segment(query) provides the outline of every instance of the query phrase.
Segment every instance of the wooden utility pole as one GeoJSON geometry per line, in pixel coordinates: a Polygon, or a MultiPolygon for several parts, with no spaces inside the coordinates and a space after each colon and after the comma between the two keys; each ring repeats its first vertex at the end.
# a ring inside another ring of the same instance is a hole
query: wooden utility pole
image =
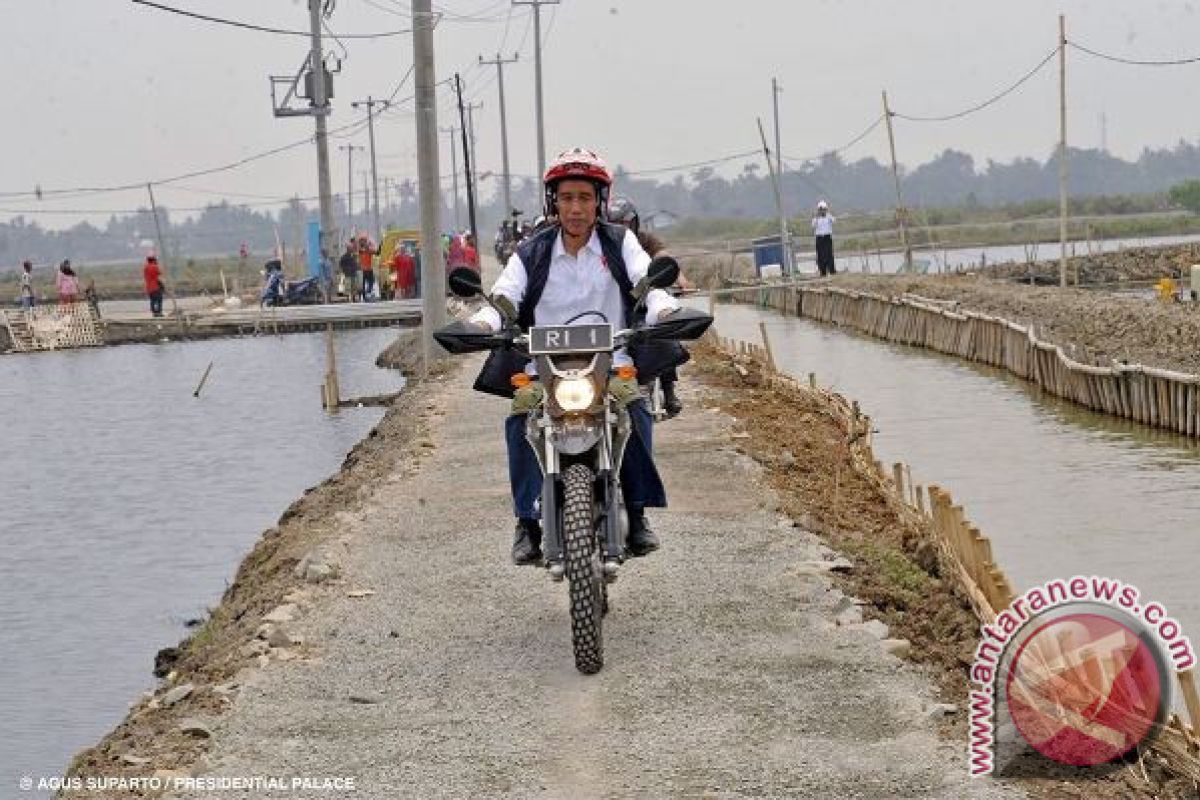
{"type": "Polygon", "coordinates": [[[1065,15],[1059,14],[1060,110],[1059,178],[1060,204],[1060,286],[1065,287],[1067,283],[1067,220],[1068,208],[1067,183],[1066,106],[1066,54],[1065,15]]]}
{"type": "Polygon", "coordinates": [[[895,148],[894,135],[892,121],[892,113],[889,108],[886,89],[882,93],[884,114],[888,136],[891,162],[896,198],[896,212],[904,255],[903,271],[912,273],[913,269],[912,251],[907,230],[907,212],[903,204],[895,148]]]}
{"type": "Polygon", "coordinates": [[[463,151],[463,168],[468,210],[468,223],[470,231],[476,234],[475,197],[472,176],[472,158],[470,144],[468,137],[468,126],[462,92],[462,82],[459,74],[455,73],[455,86],[457,97],[462,147],[463,151]]]}
{"type": "Polygon", "coordinates": [[[782,181],[784,172],[780,129],[778,96],[781,91],[776,78],[772,77],[772,91],[774,122],[774,131],[776,154],[776,171],[780,185],[779,193],[780,197],[780,217],[782,256],[783,260],[782,269],[785,276],[791,276],[793,272],[793,263],[791,241],[785,209],[782,202],[782,181]]]}
{"type": "Polygon", "coordinates": [[[771,157],[770,149],[767,143],[764,131],[760,117],[757,122],[764,153],[772,181],[781,227],[780,235],[781,239],[781,272],[786,275],[788,259],[785,249],[787,245],[787,227],[783,209],[781,189],[778,175],[775,168],[775,164],[771,157]]]}

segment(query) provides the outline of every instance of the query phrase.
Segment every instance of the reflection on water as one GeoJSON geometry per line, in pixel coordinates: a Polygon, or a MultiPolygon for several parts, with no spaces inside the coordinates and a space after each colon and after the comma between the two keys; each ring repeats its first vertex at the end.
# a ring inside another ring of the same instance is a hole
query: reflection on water
{"type": "Polygon", "coordinates": [[[716,325],[722,335],[759,342],[758,321],[765,321],[778,367],[798,377],[814,371],[820,383],[860,402],[879,430],[872,445],[883,462],[903,461],[911,465],[915,482],[943,486],[992,541],[994,554],[1018,592],[1051,578],[1094,573],[1124,579],[1161,603],[1200,641],[1200,599],[1195,591],[1198,560],[1196,541],[1200,511],[1200,448],[1194,440],[1099,414],[1047,395],[1007,373],[748,306],[720,305],[716,325]]]}
{"type": "MultiPolygon", "coordinates": [[[[0,358],[0,416],[5,422],[0,462],[5,483],[0,550],[0,796],[7,796],[21,774],[57,775],[77,750],[94,742],[117,722],[140,692],[154,685],[151,670],[155,651],[182,638],[184,620],[201,617],[219,598],[236,567],[258,537],[303,490],[335,472],[346,453],[382,416],[379,409],[352,409],[330,416],[321,411],[320,392],[325,357],[323,336],[312,334],[57,352],[0,358]],[[215,364],[199,400],[191,396],[209,360],[215,364]]],[[[379,393],[399,389],[401,378],[373,366],[376,355],[395,338],[395,330],[373,329],[338,334],[339,371],[344,396],[379,393]]]]}

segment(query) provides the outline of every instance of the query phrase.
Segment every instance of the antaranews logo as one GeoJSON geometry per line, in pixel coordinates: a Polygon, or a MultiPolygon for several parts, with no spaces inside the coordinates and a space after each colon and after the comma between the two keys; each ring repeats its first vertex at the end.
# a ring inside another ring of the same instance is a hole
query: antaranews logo
{"type": "Polygon", "coordinates": [[[1050,581],[1027,591],[983,628],[970,673],[969,766],[972,776],[991,774],[996,768],[998,734],[1012,730],[1033,749],[1056,762],[1078,766],[1106,764],[1151,741],[1165,723],[1171,706],[1171,671],[1188,669],[1197,662],[1190,641],[1160,603],[1143,601],[1137,588],[1117,580],[1092,575],[1050,581]]]}

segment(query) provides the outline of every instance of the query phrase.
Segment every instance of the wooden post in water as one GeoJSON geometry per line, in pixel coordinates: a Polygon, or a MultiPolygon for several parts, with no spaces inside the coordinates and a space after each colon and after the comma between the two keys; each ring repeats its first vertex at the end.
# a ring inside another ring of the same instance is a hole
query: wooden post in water
{"type": "Polygon", "coordinates": [[[764,321],[760,321],[759,324],[760,331],[763,342],[765,355],[768,368],[773,373],[778,371],[766,329],[764,321]]]}
{"type": "Polygon", "coordinates": [[[335,412],[338,408],[340,399],[340,389],[338,381],[332,322],[326,324],[326,344],[327,366],[324,387],[324,402],[326,410],[335,412]]]}

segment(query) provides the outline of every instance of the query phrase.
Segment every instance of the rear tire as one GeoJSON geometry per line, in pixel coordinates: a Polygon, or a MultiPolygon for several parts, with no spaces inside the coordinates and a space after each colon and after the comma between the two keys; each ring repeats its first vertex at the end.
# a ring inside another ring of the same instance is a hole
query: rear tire
{"type": "Polygon", "coordinates": [[[604,611],[604,585],[599,552],[593,526],[593,506],[594,476],[591,470],[582,464],[573,464],[563,474],[564,498],[562,513],[565,554],[565,570],[569,592],[573,647],[576,667],[583,674],[596,674],[603,666],[602,618],[604,611]]]}

